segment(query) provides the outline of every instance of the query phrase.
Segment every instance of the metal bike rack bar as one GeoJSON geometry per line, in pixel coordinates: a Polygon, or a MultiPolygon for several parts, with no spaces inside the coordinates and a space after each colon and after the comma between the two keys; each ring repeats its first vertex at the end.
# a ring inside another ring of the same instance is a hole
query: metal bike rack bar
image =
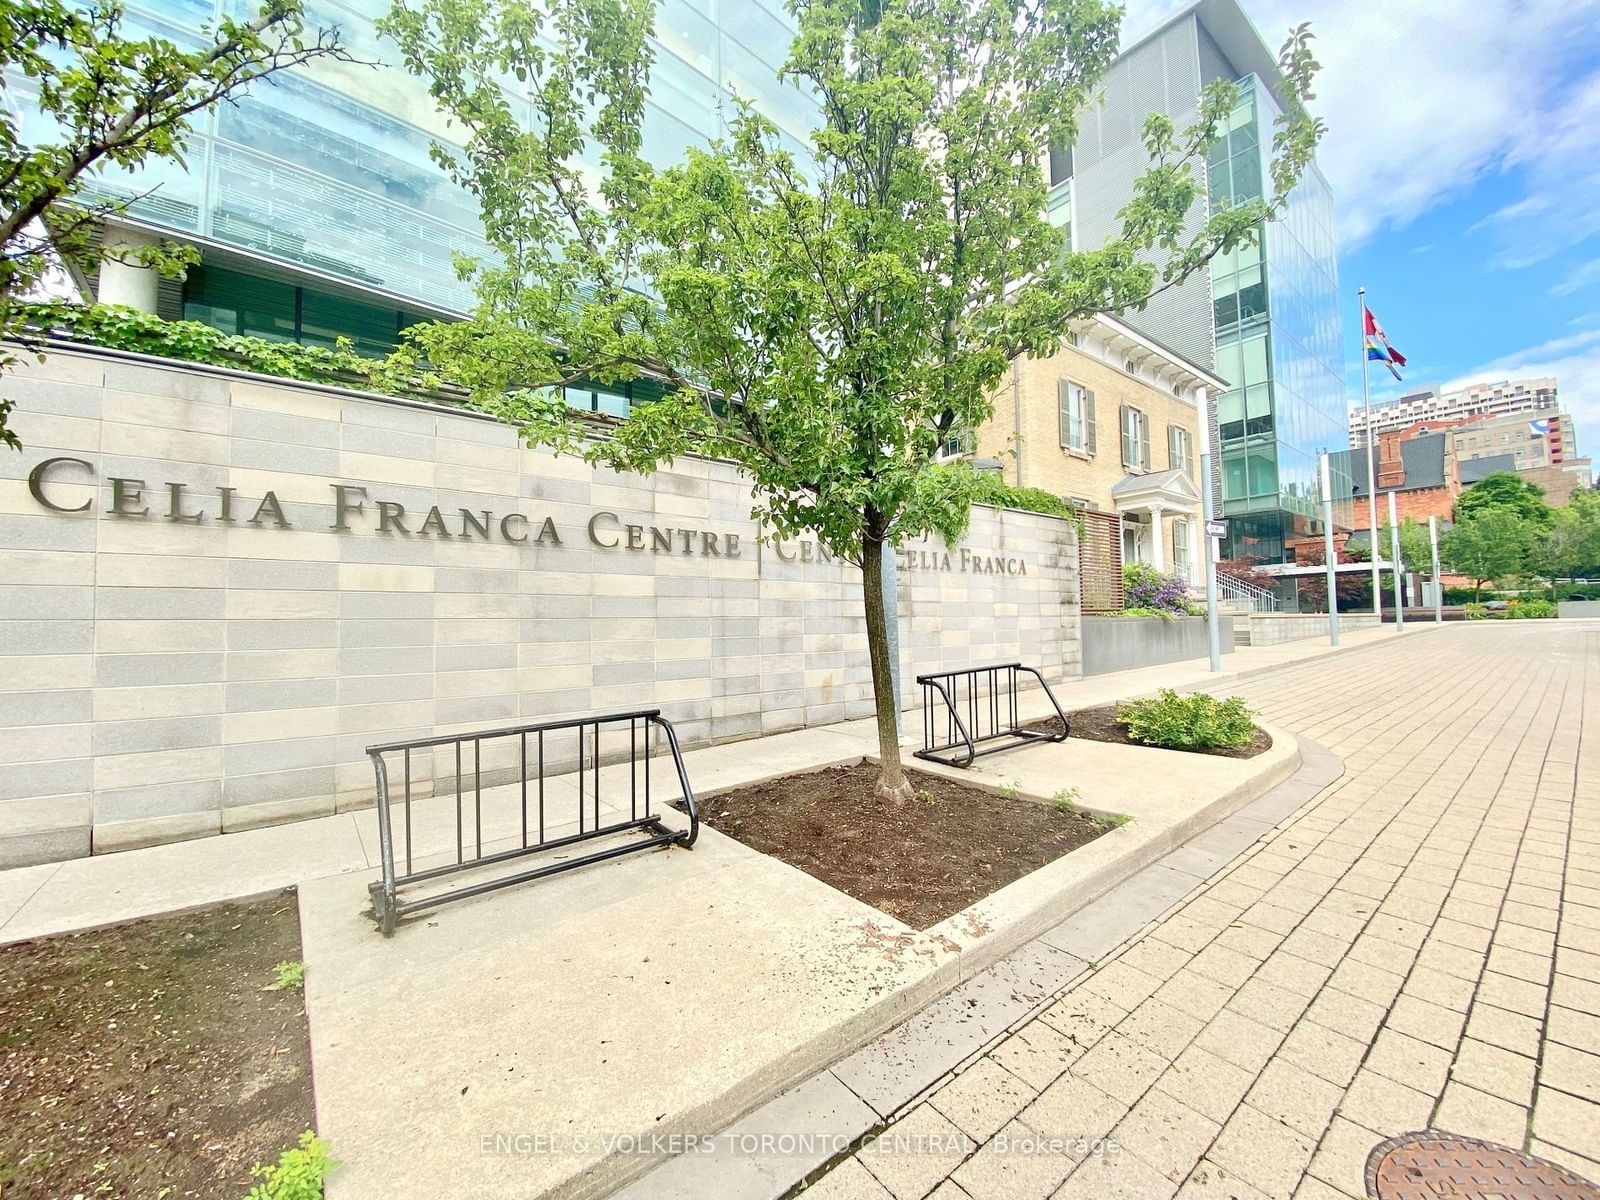
{"type": "Polygon", "coordinates": [[[675,731],[657,708],[559,720],[368,746],[375,773],[382,877],[370,885],[375,920],[387,937],[400,919],[411,913],[640,851],[671,845],[693,846],[700,822],[675,731]],[[431,796],[454,794],[454,847],[441,852],[414,851],[414,793],[431,782],[431,796]],[[669,829],[652,807],[651,731],[658,731],[670,754],[689,823],[688,830],[669,829]],[[459,874],[616,835],[636,832],[649,834],[517,872],[454,885],[459,874]],[[484,802],[487,790],[492,807],[512,807],[515,829],[491,831],[486,852],[484,802]],[[402,783],[398,799],[391,793],[388,759],[396,755],[402,783]],[[576,799],[551,795],[553,784],[576,783],[576,799]],[[610,767],[611,802],[602,800],[603,765],[610,767]],[[450,879],[449,888],[417,892],[417,884],[450,879]],[[446,858],[445,862],[419,868],[416,861],[446,858]],[[396,837],[396,808],[404,831],[396,837]],[[603,743],[603,733],[612,733],[609,750],[603,743]],[[425,752],[428,771],[419,770],[425,752]]]}
{"type": "Polygon", "coordinates": [[[976,757],[1008,750],[1036,741],[1062,742],[1069,736],[1070,722],[1038,669],[1014,662],[919,675],[916,682],[923,687],[923,746],[914,756],[960,768],[969,767],[976,757]],[[1018,719],[1018,672],[1035,677],[1062,724],[1059,733],[1022,728],[1018,719]]]}

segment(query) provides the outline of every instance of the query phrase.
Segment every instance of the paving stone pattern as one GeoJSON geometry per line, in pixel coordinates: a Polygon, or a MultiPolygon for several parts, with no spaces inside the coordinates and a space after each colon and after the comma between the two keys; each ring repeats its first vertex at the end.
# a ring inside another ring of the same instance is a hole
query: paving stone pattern
{"type": "MultiPolygon", "coordinates": [[[[804,1191],[809,1200],[972,1200],[1364,1197],[1367,1156],[1383,1140],[1428,1127],[1503,1144],[1600,1182],[1600,734],[1600,625],[1450,627],[1385,648],[1330,658],[1236,686],[1269,720],[1313,738],[1344,760],[1345,773],[1166,913],[933,1086],[899,1104],[888,1127],[804,1191]]],[[[1092,960],[1094,927],[1070,922],[1046,943],[1092,960]]]]}

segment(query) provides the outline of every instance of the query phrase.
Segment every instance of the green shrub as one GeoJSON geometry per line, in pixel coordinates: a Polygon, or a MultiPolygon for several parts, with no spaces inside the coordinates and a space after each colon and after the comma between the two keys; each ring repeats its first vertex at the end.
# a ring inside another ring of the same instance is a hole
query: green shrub
{"type": "Polygon", "coordinates": [[[307,1129],[300,1134],[297,1147],[281,1153],[276,1166],[259,1164],[252,1167],[251,1175],[262,1181],[252,1187],[244,1200],[322,1200],[324,1177],[337,1165],[329,1156],[329,1144],[307,1129]]]}
{"type": "Polygon", "coordinates": [[[1180,614],[1169,610],[1144,606],[1138,606],[1094,615],[1121,618],[1157,618],[1170,621],[1176,619],[1180,614]]]}
{"type": "Polygon", "coordinates": [[[1487,616],[1487,609],[1483,603],[1468,603],[1464,606],[1465,618],[1468,620],[1484,620],[1487,616]]]}
{"type": "Polygon", "coordinates": [[[1557,605],[1547,599],[1524,599],[1512,601],[1505,614],[1508,619],[1536,619],[1555,618],[1557,614],[1557,605]]]}
{"type": "Polygon", "coordinates": [[[1127,727],[1131,739],[1148,745],[1177,748],[1237,747],[1247,744],[1254,734],[1254,714],[1239,696],[1221,700],[1203,693],[1181,695],[1170,689],[1163,689],[1156,698],[1123,702],[1118,705],[1117,720],[1127,727]]]}
{"type": "Polygon", "coordinates": [[[1076,520],[1077,516],[1074,510],[1057,495],[1036,487],[1017,487],[1006,484],[1002,478],[990,472],[978,472],[974,489],[974,500],[998,507],[1015,509],[1076,520]]]}
{"type": "Polygon", "coordinates": [[[305,964],[300,961],[283,961],[274,966],[274,981],[264,989],[269,991],[296,990],[304,987],[305,964]]]}
{"type": "Polygon", "coordinates": [[[230,334],[200,322],[187,320],[171,321],[124,306],[48,301],[18,305],[31,334],[64,336],[100,346],[249,371],[284,378],[402,394],[413,392],[415,382],[384,379],[379,362],[356,352],[344,338],[333,348],[274,341],[246,335],[230,334]]]}

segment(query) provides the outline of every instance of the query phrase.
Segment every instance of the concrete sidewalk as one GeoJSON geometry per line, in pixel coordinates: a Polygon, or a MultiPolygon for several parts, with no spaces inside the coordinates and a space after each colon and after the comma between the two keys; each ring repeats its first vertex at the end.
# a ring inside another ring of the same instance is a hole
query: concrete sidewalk
{"type": "MultiPolygon", "coordinates": [[[[374,811],[370,809],[209,838],[0,872],[0,944],[59,933],[266,892],[340,874],[375,869],[379,862],[374,811]]],[[[1214,675],[1202,659],[1051,684],[1063,708],[1079,709],[1168,688],[1216,690],[1260,673],[1329,655],[1382,646],[1397,639],[1393,626],[1345,634],[1340,651],[1331,650],[1324,637],[1263,647],[1241,647],[1223,658],[1224,671],[1214,675]]],[[[876,752],[876,726],[869,718],[708,747],[685,753],[689,778],[697,793],[745,784],[820,761],[849,759],[876,752]]],[[[912,745],[920,725],[915,708],[906,714],[907,747],[912,745]]],[[[1044,714],[1043,698],[1032,693],[1024,699],[1029,716],[1044,714]]],[[[1408,626],[1403,637],[1434,629],[1434,625],[1408,626]]]]}
{"type": "MultiPolygon", "coordinates": [[[[842,1062],[829,1074],[861,1117],[857,1148],[802,1193],[809,1200],[1212,1200],[1351,1200],[1368,1195],[1380,1145],[1423,1129],[1497,1143],[1600,1183],[1600,755],[1591,713],[1600,702],[1600,623],[1458,625],[1437,639],[1409,642],[1384,659],[1381,683],[1362,665],[1315,662],[1244,685],[1242,694],[1268,718],[1318,740],[1344,760],[1344,775],[1143,929],[1070,921],[1077,934],[1043,940],[1100,966],[1034,1000],[1015,1022],[966,1055],[956,1071],[889,1093],[842,1062]],[[1075,938],[1107,934],[1125,944],[1089,946],[1075,938]]],[[[729,1200],[782,1196],[808,1172],[806,1161],[731,1162],[729,1200]]],[[[677,1186],[696,1166],[686,1155],[629,1193],[629,1200],[694,1195],[677,1186]]],[[[1417,1194],[1486,1195],[1444,1165],[1415,1177],[1417,1194]]],[[[778,1124],[790,1131],[818,1119],[791,1111],[778,1124]]],[[[1591,1195],[1575,1185],[1520,1194],[1591,1195]]]]}

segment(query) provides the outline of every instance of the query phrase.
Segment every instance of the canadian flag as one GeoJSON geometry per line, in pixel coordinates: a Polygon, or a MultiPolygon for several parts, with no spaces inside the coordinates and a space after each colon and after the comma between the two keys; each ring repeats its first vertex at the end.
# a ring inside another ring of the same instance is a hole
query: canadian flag
{"type": "Polygon", "coordinates": [[[1398,366],[1405,366],[1407,362],[1406,357],[1393,347],[1370,309],[1363,306],[1364,316],[1364,333],[1368,338],[1375,337],[1381,341],[1387,353],[1387,357],[1398,366]]]}

